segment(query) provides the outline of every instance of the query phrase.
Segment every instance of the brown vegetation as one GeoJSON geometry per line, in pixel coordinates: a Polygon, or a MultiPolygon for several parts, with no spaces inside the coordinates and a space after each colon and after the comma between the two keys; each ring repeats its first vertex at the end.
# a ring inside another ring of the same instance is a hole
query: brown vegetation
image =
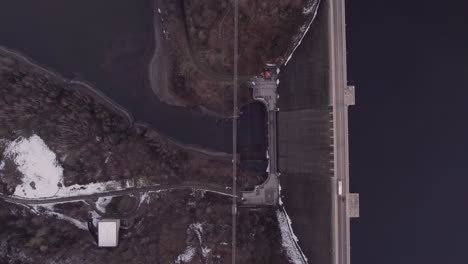
{"type": "MultiPolygon", "coordinates": [[[[225,115],[232,114],[233,91],[232,87],[234,28],[234,13],[232,2],[228,0],[197,0],[193,1],[181,0],[160,0],[163,23],[172,60],[172,77],[173,91],[190,105],[201,105],[215,112],[225,115]]],[[[251,93],[247,82],[251,76],[258,74],[266,63],[282,64],[291,52],[304,28],[311,19],[313,14],[304,14],[303,10],[306,5],[310,4],[311,0],[251,0],[247,1],[239,1],[239,71],[241,83],[239,94],[241,105],[251,101],[251,93]]]]}

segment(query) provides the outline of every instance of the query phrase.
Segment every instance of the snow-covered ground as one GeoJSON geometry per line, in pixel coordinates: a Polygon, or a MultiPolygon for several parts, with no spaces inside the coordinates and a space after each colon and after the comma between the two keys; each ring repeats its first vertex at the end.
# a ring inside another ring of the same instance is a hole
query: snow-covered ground
{"type": "Polygon", "coordinates": [[[101,216],[95,211],[91,211],[90,214],[92,221],[93,225],[96,227],[97,227],[99,219],[101,219],[101,216]]]}
{"type": "Polygon", "coordinates": [[[303,9],[303,14],[307,15],[312,13],[316,8],[319,3],[320,0],[309,0],[306,4],[304,8],[303,9]]]}
{"type": "MultiPolygon", "coordinates": [[[[13,195],[25,198],[37,198],[64,197],[97,193],[105,191],[120,190],[126,187],[132,187],[133,183],[128,182],[124,183],[115,181],[111,181],[98,183],[92,183],[85,185],[78,185],[64,186],[63,181],[63,169],[59,163],[56,155],[45,143],[38,135],[33,135],[29,138],[19,137],[13,141],[7,142],[5,150],[3,154],[3,158],[11,159],[17,166],[22,175],[22,183],[17,186],[13,195]]],[[[0,171],[4,166],[4,160],[0,164],[0,171]]]]}
{"type": "Polygon", "coordinates": [[[61,220],[67,221],[68,222],[83,230],[88,230],[88,228],[87,223],[78,220],[60,213],[54,211],[54,208],[55,204],[49,204],[45,205],[36,205],[32,206],[32,212],[33,212],[39,215],[43,215],[55,217],[61,220]]]}
{"type": "Polygon", "coordinates": [[[203,238],[203,227],[201,223],[194,223],[189,226],[189,229],[197,235],[198,240],[202,253],[203,257],[206,259],[211,251],[204,243],[203,238]]]}
{"type": "Polygon", "coordinates": [[[101,213],[105,213],[106,212],[106,208],[110,202],[111,202],[113,197],[111,196],[107,196],[105,197],[99,197],[95,204],[97,210],[98,209],[101,213]]]}
{"type": "Polygon", "coordinates": [[[289,260],[293,263],[301,263],[305,264],[309,262],[307,258],[302,251],[298,243],[298,238],[294,233],[292,227],[292,222],[287,213],[283,205],[281,197],[281,185],[279,185],[279,192],[280,196],[279,201],[280,208],[276,212],[277,217],[279,225],[281,231],[282,243],[283,248],[286,250],[289,260]]]}
{"type": "Polygon", "coordinates": [[[300,32],[294,38],[295,47],[293,48],[291,53],[289,55],[284,65],[288,65],[287,64],[292,57],[295,51],[301,43],[303,39],[307,33],[311,25],[314,21],[316,17],[319,4],[320,4],[320,0],[309,0],[309,1],[306,5],[303,10],[303,14],[306,15],[310,15],[313,11],[313,16],[308,24],[304,25],[300,28],[300,32]]]}
{"type": "Polygon", "coordinates": [[[159,191],[148,191],[141,194],[140,195],[140,199],[138,207],[139,207],[144,203],[149,204],[151,201],[151,195],[149,194],[154,193],[158,193],[163,191],[161,190],[157,190],[159,191]]]}
{"type": "MultiPolygon", "coordinates": [[[[204,260],[206,261],[209,256],[211,249],[206,246],[203,239],[203,223],[194,223],[189,225],[187,229],[187,236],[189,237],[194,234],[196,235],[198,244],[204,260]]],[[[183,252],[178,256],[174,263],[176,264],[189,263],[193,260],[197,252],[197,244],[190,243],[187,239],[187,246],[183,252]]]]}
{"type": "Polygon", "coordinates": [[[47,197],[54,196],[58,191],[60,187],[58,186],[63,186],[63,168],[58,164],[55,153],[51,151],[41,138],[35,134],[28,138],[19,137],[7,145],[4,152],[4,157],[12,159],[18,167],[18,169],[23,175],[22,184],[16,187],[14,195],[26,197],[47,197]]]}
{"type": "Polygon", "coordinates": [[[137,206],[141,206],[141,203],[142,205],[145,201],[148,205],[150,201],[151,196],[150,198],[149,192],[146,192],[142,194],[141,193],[140,198],[139,205],[137,206]]]}
{"type": "Polygon", "coordinates": [[[301,250],[297,243],[298,239],[293,232],[291,226],[291,221],[284,208],[281,208],[276,211],[277,216],[281,232],[282,241],[282,245],[287,254],[290,261],[295,264],[302,263],[304,264],[307,263],[307,259],[301,250]]]}
{"type": "MultiPolygon", "coordinates": [[[[71,196],[84,195],[96,193],[100,193],[106,191],[119,190],[124,189],[122,182],[112,181],[106,181],[108,182],[93,183],[82,185],[77,184],[65,187],[60,187],[55,196],[58,197],[66,197],[71,196]]],[[[26,197],[29,198],[31,197],[26,197]]]]}
{"type": "Polygon", "coordinates": [[[191,262],[194,257],[196,253],[196,248],[192,246],[187,246],[187,248],[180,254],[178,256],[175,262],[176,264],[189,263],[191,262]]]}

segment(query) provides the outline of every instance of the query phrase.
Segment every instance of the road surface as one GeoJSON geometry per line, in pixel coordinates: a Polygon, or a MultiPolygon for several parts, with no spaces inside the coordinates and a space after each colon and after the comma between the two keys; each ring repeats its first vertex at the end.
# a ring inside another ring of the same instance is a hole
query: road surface
{"type": "Polygon", "coordinates": [[[232,166],[233,173],[232,182],[232,193],[233,197],[232,202],[232,236],[231,240],[232,249],[231,256],[232,258],[231,263],[236,264],[237,233],[237,201],[238,199],[233,196],[237,194],[237,130],[237,125],[239,116],[238,99],[238,31],[239,4],[238,0],[233,0],[234,10],[234,45],[233,56],[234,54],[233,63],[233,74],[232,78],[233,84],[233,104],[232,123],[233,133],[232,157],[233,155],[232,166]]]}
{"type": "Polygon", "coordinates": [[[332,203],[333,209],[332,213],[333,229],[333,233],[334,263],[341,264],[346,264],[350,263],[350,220],[348,213],[347,202],[349,194],[349,156],[348,152],[349,148],[348,141],[348,107],[349,103],[345,97],[345,92],[348,88],[347,83],[346,49],[345,6],[345,0],[332,0],[330,3],[329,25],[330,65],[330,79],[331,97],[333,108],[334,124],[333,122],[334,140],[334,177],[332,187],[332,203]],[[341,184],[341,194],[338,194],[338,184],[341,184]]]}
{"type": "Polygon", "coordinates": [[[0,199],[4,200],[4,201],[13,203],[29,205],[42,204],[47,204],[69,202],[84,200],[89,199],[93,199],[101,197],[129,195],[129,194],[142,193],[150,191],[157,191],[180,190],[200,190],[204,191],[217,193],[219,194],[236,198],[236,197],[240,198],[240,194],[235,195],[229,190],[222,186],[213,185],[209,184],[201,184],[188,182],[186,183],[176,184],[158,185],[142,187],[133,188],[129,188],[121,190],[108,191],[99,193],[90,194],[65,197],[41,198],[35,199],[25,198],[0,194],[0,199]]]}

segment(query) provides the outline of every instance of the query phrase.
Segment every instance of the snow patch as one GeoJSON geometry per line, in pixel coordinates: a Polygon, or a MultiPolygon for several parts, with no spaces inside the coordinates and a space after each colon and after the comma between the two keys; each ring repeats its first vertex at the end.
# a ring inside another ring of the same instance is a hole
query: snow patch
{"type": "Polygon", "coordinates": [[[88,227],[86,223],[60,213],[55,212],[54,209],[55,204],[48,204],[46,205],[36,205],[32,206],[32,211],[38,215],[43,215],[55,217],[58,219],[66,221],[74,225],[78,228],[84,230],[88,230],[88,227]]]}
{"type": "Polygon", "coordinates": [[[159,193],[164,191],[166,190],[158,190],[156,191],[150,191],[144,192],[144,193],[140,195],[140,199],[138,207],[139,207],[144,203],[149,204],[151,200],[151,198],[150,194],[153,193],[159,193]]]}
{"type": "Polygon", "coordinates": [[[305,14],[304,12],[310,12],[306,14],[308,14],[309,14],[314,11],[313,17],[307,26],[303,26],[301,27],[299,35],[296,37],[300,38],[296,45],[293,49],[291,53],[288,57],[284,65],[287,65],[290,59],[292,58],[293,54],[300,44],[307,33],[311,25],[314,21],[317,15],[318,7],[320,3],[320,0],[316,0],[316,1],[311,0],[307,6],[309,7],[304,8],[303,12],[305,14]]]}
{"type": "Polygon", "coordinates": [[[201,248],[203,257],[206,259],[211,251],[212,250],[205,246],[201,246],[203,247],[201,248]]]}
{"type": "Polygon", "coordinates": [[[318,1],[314,0],[309,0],[305,7],[303,9],[303,14],[306,15],[311,14],[314,10],[318,3],[318,1]]]}
{"type": "MultiPolygon", "coordinates": [[[[268,162],[267,165],[266,172],[269,173],[270,171],[270,162],[268,162]]],[[[266,150],[266,159],[269,161],[270,158],[268,150],[266,150]]]]}
{"type": "Polygon", "coordinates": [[[131,188],[135,187],[135,183],[133,179],[129,179],[125,181],[125,187],[127,188],[131,188]]]}
{"type": "Polygon", "coordinates": [[[283,203],[281,197],[281,191],[282,189],[280,184],[278,184],[278,190],[279,198],[279,202],[278,202],[280,206],[283,206],[283,203]]]}
{"type": "Polygon", "coordinates": [[[308,259],[302,251],[298,243],[298,238],[294,233],[292,227],[292,222],[287,213],[283,205],[281,197],[281,192],[282,188],[280,184],[278,186],[279,200],[279,204],[280,208],[276,212],[281,232],[282,242],[282,247],[286,250],[289,260],[293,263],[304,263],[304,264],[308,263],[308,259]]]}
{"type": "Polygon", "coordinates": [[[101,218],[99,214],[95,211],[91,211],[89,215],[91,216],[92,220],[93,226],[97,227],[99,219],[101,218]]]}
{"type": "Polygon", "coordinates": [[[296,236],[293,232],[291,225],[291,221],[284,208],[281,208],[276,211],[277,218],[279,223],[280,231],[281,231],[282,245],[286,252],[289,260],[293,263],[301,263],[305,264],[309,262],[307,262],[307,258],[304,254],[300,248],[298,244],[298,240],[296,236]]]}
{"type": "MultiPolygon", "coordinates": [[[[85,185],[81,185],[77,184],[65,187],[60,188],[55,195],[55,197],[65,197],[74,196],[85,195],[107,191],[122,190],[122,183],[115,181],[106,181],[108,182],[92,183],[85,185]]],[[[31,197],[26,197],[29,198],[31,197]]],[[[41,197],[44,198],[46,197],[41,197]]]]}
{"type": "MultiPolygon", "coordinates": [[[[63,183],[63,169],[58,162],[56,154],[50,150],[43,140],[38,135],[33,135],[29,138],[19,137],[13,141],[8,142],[2,157],[12,159],[17,166],[22,175],[22,183],[16,186],[13,196],[35,199],[40,198],[65,197],[81,195],[86,195],[105,191],[122,190],[124,185],[120,182],[112,181],[82,185],[77,184],[65,187],[63,183]]],[[[132,181],[125,181],[126,188],[135,186],[132,181]]],[[[0,165],[1,170],[4,166],[4,160],[0,165]]]]}
{"type": "Polygon", "coordinates": [[[160,190],[158,191],[152,191],[144,192],[144,193],[140,195],[140,199],[138,207],[139,207],[144,203],[149,204],[151,200],[151,198],[150,194],[153,193],[157,193],[161,192],[160,190]]]}
{"type": "Polygon", "coordinates": [[[82,230],[86,230],[87,232],[88,228],[87,223],[83,222],[80,221],[71,217],[55,212],[48,212],[49,215],[57,217],[57,218],[68,222],[74,225],[78,228],[82,230]]]}
{"type": "Polygon", "coordinates": [[[203,242],[203,227],[201,223],[192,223],[189,228],[193,231],[194,231],[197,236],[199,244],[200,245],[203,257],[206,258],[211,251],[203,242]]]}
{"type": "Polygon", "coordinates": [[[16,187],[14,195],[19,196],[35,198],[38,197],[47,197],[55,195],[59,189],[59,185],[63,185],[63,169],[57,162],[55,153],[51,151],[41,138],[35,134],[28,138],[19,137],[8,144],[3,154],[7,158],[11,158],[18,167],[18,170],[23,174],[22,183],[16,187]]]}
{"type": "MultiPolygon", "coordinates": [[[[212,249],[209,248],[204,244],[203,239],[203,224],[201,223],[193,223],[188,226],[187,233],[188,237],[189,237],[193,234],[195,234],[197,238],[203,258],[206,260],[209,254],[211,253],[212,249]]],[[[179,255],[175,262],[177,264],[182,263],[186,263],[191,261],[195,255],[197,251],[195,245],[193,245],[193,240],[191,243],[188,239],[187,241],[187,245],[188,244],[184,252],[179,255]]]]}
{"type": "Polygon", "coordinates": [[[108,196],[104,197],[99,197],[95,204],[96,208],[97,209],[101,212],[104,213],[106,212],[106,208],[111,201],[112,201],[113,196],[108,196]]]}
{"type": "Polygon", "coordinates": [[[194,258],[196,251],[196,249],[195,248],[191,246],[187,246],[187,247],[184,252],[180,254],[177,258],[175,262],[177,264],[188,263],[194,258]]]}
{"type": "Polygon", "coordinates": [[[110,158],[112,154],[112,152],[108,152],[105,159],[104,163],[107,164],[110,159],[110,158]]]}
{"type": "Polygon", "coordinates": [[[145,203],[149,204],[150,200],[149,192],[146,192],[144,193],[140,196],[139,207],[142,203],[147,202],[145,203]]]}
{"type": "Polygon", "coordinates": [[[0,170],[3,170],[5,166],[5,163],[3,159],[0,163],[0,170]]]}

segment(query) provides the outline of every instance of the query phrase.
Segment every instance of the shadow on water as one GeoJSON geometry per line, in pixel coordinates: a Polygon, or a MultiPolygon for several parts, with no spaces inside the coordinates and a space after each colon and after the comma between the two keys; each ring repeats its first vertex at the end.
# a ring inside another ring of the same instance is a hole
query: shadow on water
{"type": "Polygon", "coordinates": [[[57,71],[67,78],[84,80],[94,86],[130,112],[138,122],[144,122],[179,141],[227,152],[232,151],[232,124],[189,109],[169,106],[159,101],[150,88],[147,73],[147,67],[154,50],[153,1],[147,0],[103,0],[99,1],[85,0],[76,1],[46,0],[41,1],[27,0],[18,0],[14,1],[0,1],[0,45],[19,51],[45,66],[57,71]]]}

